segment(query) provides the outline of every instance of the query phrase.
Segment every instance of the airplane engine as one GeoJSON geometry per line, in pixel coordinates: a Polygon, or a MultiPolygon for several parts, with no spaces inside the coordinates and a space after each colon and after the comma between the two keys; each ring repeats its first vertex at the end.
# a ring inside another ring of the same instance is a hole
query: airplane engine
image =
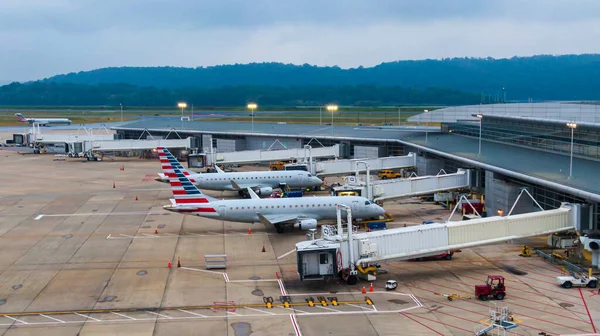
{"type": "Polygon", "coordinates": [[[262,187],[264,188],[259,188],[256,192],[258,196],[265,197],[267,197],[271,195],[273,190],[273,188],[269,187],[262,187]]]}
{"type": "Polygon", "coordinates": [[[313,219],[304,219],[297,222],[294,224],[294,228],[298,228],[302,230],[306,230],[315,229],[317,228],[317,220],[313,219]]]}

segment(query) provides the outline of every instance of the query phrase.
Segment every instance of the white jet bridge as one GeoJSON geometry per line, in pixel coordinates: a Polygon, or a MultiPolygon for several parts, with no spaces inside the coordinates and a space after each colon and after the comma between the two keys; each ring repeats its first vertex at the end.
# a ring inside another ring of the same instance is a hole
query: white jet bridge
{"type": "Polygon", "coordinates": [[[316,176],[326,176],[339,175],[351,173],[356,171],[361,172],[367,170],[367,164],[370,170],[375,171],[386,169],[396,169],[416,166],[416,153],[409,153],[408,155],[404,156],[367,159],[351,159],[316,162],[316,176]],[[365,169],[361,169],[361,164],[366,162],[365,169]]]}
{"type": "Polygon", "coordinates": [[[434,176],[426,176],[387,180],[371,181],[369,174],[367,169],[366,181],[360,181],[357,175],[347,177],[345,185],[333,189],[334,195],[341,191],[357,191],[360,195],[369,199],[375,202],[381,202],[399,198],[410,197],[428,194],[432,194],[437,192],[450,190],[470,187],[470,170],[458,169],[458,171],[452,174],[440,173],[434,176]]]}
{"type": "Polygon", "coordinates": [[[157,147],[174,148],[185,148],[187,149],[192,148],[192,138],[189,137],[184,139],[137,139],[139,140],[131,139],[105,140],[87,141],[84,146],[85,150],[108,152],[114,151],[116,152],[120,151],[139,150],[147,150],[156,149],[157,147]]]}
{"type": "MultiPolygon", "coordinates": [[[[291,149],[273,150],[258,150],[218,153],[207,153],[207,157],[209,160],[208,165],[217,164],[243,164],[276,161],[284,161],[301,158],[307,158],[306,148],[289,148],[291,149]]],[[[342,156],[340,144],[335,145],[330,147],[312,148],[309,149],[311,158],[336,158],[342,156]]]]}
{"type": "Polygon", "coordinates": [[[438,224],[432,224],[362,233],[352,233],[353,229],[343,231],[341,217],[342,208],[346,211],[349,223],[351,223],[351,209],[338,204],[338,221],[337,230],[332,226],[322,226],[322,238],[300,242],[296,244],[298,272],[301,280],[320,279],[339,276],[350,284],[356,284],[359,273],[373,281],[377,263],[385,260],[398,259],[409,259],[439,254],[447,251],[503,242],[528,237],[575,229],[579,216],[579,205],[564,203],[557,209],[502,217],[498,216],[438,224]]]}

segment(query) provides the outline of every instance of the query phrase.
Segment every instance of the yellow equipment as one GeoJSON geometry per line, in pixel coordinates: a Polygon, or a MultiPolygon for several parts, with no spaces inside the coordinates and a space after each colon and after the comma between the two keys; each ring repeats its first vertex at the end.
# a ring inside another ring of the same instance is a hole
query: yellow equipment
{"type": "Polygon", "coordinates": [[[442,296],[447,298],[449,300],[447,301],[452,301],[455,299],[468,299],[472,298],[468,295],[464,295],[464,296],[456,294],[437,293],[434,293],[434,295],[442,296]]]}
{"type": "Polygon", "coordinates": [[[531,255],[530,248],[526,245],[525,244],[522,248],[522,253],[518,256],[525,257],[531,257],[531,255]]]}

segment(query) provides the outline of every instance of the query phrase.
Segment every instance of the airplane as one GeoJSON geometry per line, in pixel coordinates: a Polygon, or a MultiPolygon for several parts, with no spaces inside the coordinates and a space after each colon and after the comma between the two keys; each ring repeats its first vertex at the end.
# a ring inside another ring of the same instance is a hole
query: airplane
{"type": "Polygon", "coordinates": [[[219,200],[203,194],[180,169],[170,164],[176,160],[169,151],[159,147],[158,151],[164,173],[169,179],[174,199],[170,200],[172,204],[163,206],[164,209],[173,212],[215,219],[246,223],[253,223],[258,222],[275,226],[278,233],[283,233],[285,224],[303,230],[317,229],[317,220],[337,219],[336,204],[343,204],[351,207],[354,218],[361,219],[377,218],[386,213],[383,208],[363,197],[355,196],[347,196],[343,197],[335,196],[291,198],[273,198],[261,199],[251,188],[247,189],[251,199],[247,200],[219,200]]]}
{"type": "MultiPolygon", "coordinates": [[[[263,171],[241,172],[225,172],[215,165],[216,173],[204,174],[187,171],[170,152],[165,148],[159,148],[157,149],[169,154],[171,158],[167,159],[160,156],[161,164],[170,163],[173,167],[178,169],[193,183],[200,189],[223,191],[238,191],[240,196],[248,196],[247,188],[251,188],[257,194],[263,197],[267,197],[271,195],[274,188],[279,188],[284,185],[293,188],[316,187],[322,185],[323,181],[317,177],[305,171],[263,171]]],[[[169,183],[169,178],[163,173],[158,173],[159,177],[155,179],[160,182],[169,183]]]]}
{"type": "Polygon", "coordinates": [[[26,118],[20,113],[16,113],[15,116],[17,116],[19,120],[20,121],[26,123],[33,124],[35,123],[41,126],[62,125],[71,125],[72,123],[73,122],[69,119],[65,118],[26,118]]]}

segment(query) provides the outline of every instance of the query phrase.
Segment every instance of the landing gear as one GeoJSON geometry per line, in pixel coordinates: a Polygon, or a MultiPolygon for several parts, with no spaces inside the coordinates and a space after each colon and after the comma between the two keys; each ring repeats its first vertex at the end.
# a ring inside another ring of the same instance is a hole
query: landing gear
{"type": "Polygon", "coordinates": [[[276,232],[280,234],[284,233],[284,227],[280,224],[275,224],[276,232]]]}
{"type": "Polygon", "coordinates": [[[348,285],[356,285],[358,281],[358,277],[354,275],[350,275],[347,280],[348,285]]]}

